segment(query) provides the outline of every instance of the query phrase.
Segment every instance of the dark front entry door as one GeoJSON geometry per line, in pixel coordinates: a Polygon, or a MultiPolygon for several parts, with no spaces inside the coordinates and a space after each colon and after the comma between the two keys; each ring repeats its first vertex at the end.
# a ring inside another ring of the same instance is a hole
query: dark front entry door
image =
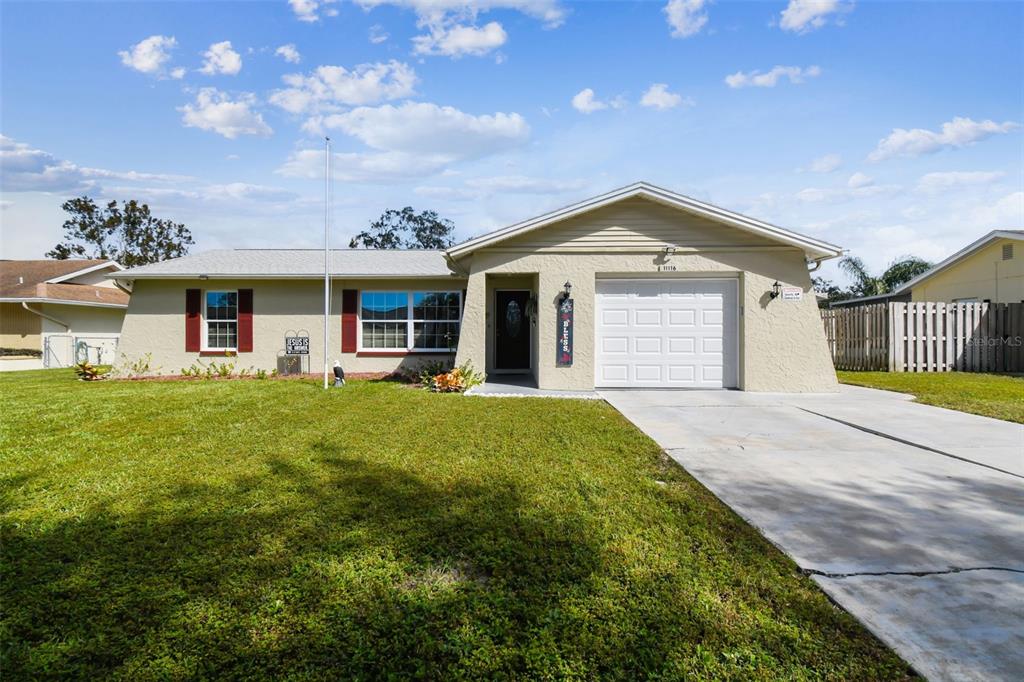
{"type": "Polygon", "coordinates": [[[495,368],[501,370],[530,370],[530,327],[526,309],[529,296],[528,291],[509,291],[497,290],[496,295],[495,340],[495,368]]]}

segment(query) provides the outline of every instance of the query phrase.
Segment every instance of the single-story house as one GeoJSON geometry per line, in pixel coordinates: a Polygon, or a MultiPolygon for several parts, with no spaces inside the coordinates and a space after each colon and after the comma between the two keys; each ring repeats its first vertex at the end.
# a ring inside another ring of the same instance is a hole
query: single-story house
{"type": "Polygon", "coordinates": [[[978,302],[1007,303],[1024,302],[1024,230],[993,230],[923,273],[888,293],[833,302],[831,308],[852,307],[871,304],[897,302],[922,302],[969,303],[978,302]]]}
{"type": "Polygon", "coordinates": [[[911,301],[956,302],[981,302],[1004,303],[1024,302],[1024,230],[994,230],[942,261],[926,272],[911,280],[894,291],[896,295],[910,295],[911,301]]]}
{"type": "MultiPolygon", "coordinates": [[[[837,386],[809,274],[821,261],[841,255],[840,247],[640,182],[477,237],[443,251],[335,250],[330,255],[331,295],[327,357],[350,373],[411,370],[425,360],[454,358],[493,374],[522,373],[542,389],[586,390],[596,387],[735,388],[756,391],[831,391],[837,386]]],[[[130,361],[149,353],[162,372],[175,373],[207,357],[237,354],[238,367],[279,368],[293,337],[308,338],[311,371],[323,365],[324,253],[316,250],[239,250],[212,251],[127,270],[117,276],[133,287],[119,352],[130,361]]]]}
{"type": "Polygon", "coordinates": [[[123,269],[114,261],[98,259],[71,259],[67,260],[0,260],[0,346],[3,350],[0,370],[68,366],[83,359],[96,363],[109,363],[113,361],[130,294],[115,282],[113,275],[123,269]]]}

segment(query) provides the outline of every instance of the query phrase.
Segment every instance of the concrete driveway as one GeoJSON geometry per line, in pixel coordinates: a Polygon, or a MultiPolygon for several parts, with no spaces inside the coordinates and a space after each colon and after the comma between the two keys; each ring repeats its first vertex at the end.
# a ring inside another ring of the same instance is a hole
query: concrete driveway
{"type": "Polygon", "coordinates": [[[912,403],[907,395],[845,386],[841,393],[822,395],[760,394],[729,391],[668,391],[606,390],[601,395],[660,445],[690,473],[783,550],[830,595],[925,676],[933,680],[1019,679],[1024,669],[1024,426],[912,403]]]}

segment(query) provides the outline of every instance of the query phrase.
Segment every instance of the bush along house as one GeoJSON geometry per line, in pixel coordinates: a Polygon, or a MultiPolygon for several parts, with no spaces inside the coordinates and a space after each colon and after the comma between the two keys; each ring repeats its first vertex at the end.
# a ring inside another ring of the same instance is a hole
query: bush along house
{"type": "MultiPolygon", "coordinates": [[[[330,252],[331,299],[327,355],[348,373],[414,371],[426,362],[454,359],[490,374],[524,374],[542,389],[580,390],[620,387],[679,388],[736,388],[755,391],[830,392],[837,387],[809,274],[821,261],[841,255],[840,247],[640,182],[463,242],[445,251],[337,250],[330,252]]],[[[313,372],[323,364],[324,254],[317,250],[242,250],[211,251],[117,273],[133,292],[123,327],[120,354],[127,363],[149,355],[152,368],[174,374],[204,358],[235,355],[238,366],[283,371],[292,350],[307,345],[313,372]]]]}

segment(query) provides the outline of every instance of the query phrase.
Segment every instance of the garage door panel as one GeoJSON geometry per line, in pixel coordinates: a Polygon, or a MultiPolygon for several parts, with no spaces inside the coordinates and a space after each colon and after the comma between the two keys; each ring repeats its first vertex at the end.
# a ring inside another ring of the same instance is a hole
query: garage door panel
{"type": "Polygon", "coordinates": [[[736,321],[738,283],[734,280],[677,280],[597,282],[596,301],[598,312],[595,382],[598,386],[679,387],[710,388],[736,385],[737,368],[736,335],[738,331],[736,321]]]}
{"type": "Polygon", "coordinates": [[[696,369],[694,365],[688,364],[682,365],[676,364],[668,365],[668,379],[673,382],[693,382],[696,375],[696,369]]]}
{"type": "Polygon", "coordinates": [[[671,354],[691,354],[695,352],[695,339],[691,337],[669,337],[668,342],[668,352],[671,354]]]}
{"type": "Polygon", "coordinates": [[[608,309],[603,309],[600,316],[601,324],[607,327],[617,326],[622,327],[628,326],[629,320],[629,311],[625,308],[610,308],[608,309]]]}
{"type": "Polygon", "coordinates": [[[634,378],[636,382],[661,382],[663,374],[662,369],[662,365],[658,364],[634,364],[634,378]]]}
{"type": "Polygon", "coordinates": [[[635,354],[662,355],[662,341],[661,337],[654,337],[641,336],[634,337],[633,350],[635,354]]]}
{"type": "Polygon", "coordinates": [[[629,377],[629,369],[627,365],[623,364],[604,364],[599,368],[600,374],[600,379],[607,384],[618,383],[627,384],[629,377]]]}
{"type": "Polygon", "coordinates": [[[705,337],[701,339],[701,352],[707,354],[714,353],[721,354],[723,347],[723,339],[720,337],[705,337]]]}
{"type": "Polygon", "coordinates": [[[680,326],[691,327],[695,326],[697,317],[695,310],[673,309],[668,310],[668,322],[670,326],[680,326]]]}
{"type": "Polygon", "coordinates": [[[723,324],[723,311],[719,310],[712,310],[706,309],[701,311],[701,320],[704,327],[712,326],[719,327],[723,324]]]}
{"type": "Polygon", "coordinates": [[[627,353],[629,344],[627,336],[603,336],[599,347],[602,352],[608,354],[618,354],[627,353]]]}
{"type": "Polygon", "coordinates": [[[633,325],[637,327],[662,327],[662,310],[658,309],[639,308],[633,310],[633,325]]]}

